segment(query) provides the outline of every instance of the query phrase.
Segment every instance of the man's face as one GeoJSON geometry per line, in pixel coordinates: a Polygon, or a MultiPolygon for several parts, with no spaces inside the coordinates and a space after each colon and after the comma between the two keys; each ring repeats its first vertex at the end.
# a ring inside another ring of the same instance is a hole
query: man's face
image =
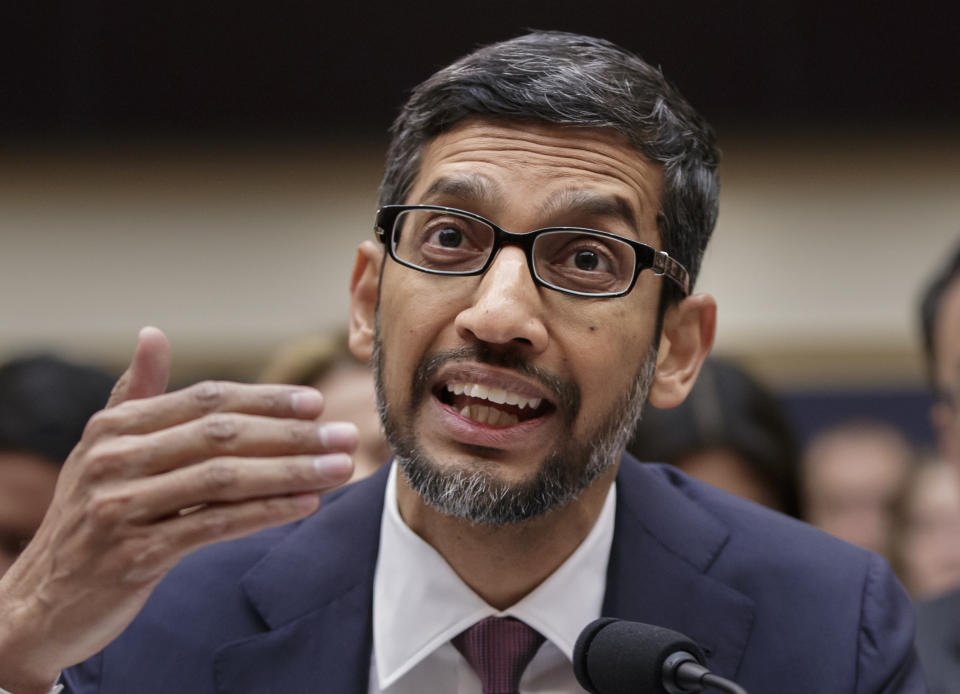
{"type": "MultiPolygon", "coordinates": [[[[391,443],[403,458],[414,454],[434,470],[448,476],[480,474],[484,482],[505,489],[532,485],[546,465],[567,482],[580,478],[593,449],[601,443],[620,450],[604,452],[606,460],[618,456],[648,389],[657,357],[653,345],[661,280],[649,272],[642,272],[632,293],[614,299],[584,299],[534,285],[522,248],[507,245],[482,277],[446,277],[427,274],[384,260],[378,311],[378,361],[381,396],[391,443]]],[[[572,226],[605,230],[660,248],[656,217],[660,205],[661,171],[612,132],[476,119],[464,122],[431,142],[424,151],[420,171],[406,203],[450,206],[482,215],[509,231],[524,232],[548,226],[572,226]]]]}
{"type": "Polygon", "coordinates": [[[900,435],[893,430],[879,429],[866,429],[858,431],[837,431],[822,435],[808,446],[804,466],[805,515],[808,522],[837,537],[875,552],[884,553],[887,549],[892,520],[891,511],[894,502],[902,487],[909,463],[910,451],[900,435]]]}
{"type": "Polygon", "coordinates": [[[960,279],[955,279],[943,295],[935,320],[934,340],[936,357],[935,378],[938,388],[949,396],[946,401],[938,402],[933,411],[934,424],[937,431],[943,456],[960,466],[960,279]]]}

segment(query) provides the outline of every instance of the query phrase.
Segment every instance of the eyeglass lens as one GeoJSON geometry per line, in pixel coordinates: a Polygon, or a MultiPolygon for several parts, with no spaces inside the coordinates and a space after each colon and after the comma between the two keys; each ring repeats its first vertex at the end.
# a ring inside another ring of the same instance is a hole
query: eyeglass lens
{"type": "MultiPolygon", "coordinates": [[[[532,255],[534,271],[543,282],[561,288],[588,294],[607,294],[625,290],[633,280],[636,258],[633,248],[623,241],[586,231],[549,230],[539,233],[533,244],[532,255]]],[[[474,272],[484,266],[494,249],[496,230],[485,222],[446,211],[417,209],[403,212],[397,217],[393,238],[393,253],[403,261],[429,272],[454,273],[474,272]]]]}

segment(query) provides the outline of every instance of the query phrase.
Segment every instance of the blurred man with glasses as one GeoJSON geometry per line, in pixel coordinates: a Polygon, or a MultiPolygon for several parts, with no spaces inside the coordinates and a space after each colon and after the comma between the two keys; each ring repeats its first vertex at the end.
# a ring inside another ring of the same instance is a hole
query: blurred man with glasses
{"type": "Polygon", "coordinates": [[[161,396],[169,348],[159,331],[146,330],[112,407],[93,420],[64,481],[58,513],[0,587],[0,605],[15,615],[0,635],[0,684],[19,694],[45,690],[61,668],[93,655],[63,675],[70,692],[327,692],[339,694],[557,694],[581,691],[570,663],[582,627],[601,614],[657,624],[689,634],[704,649],[709,667],[755,692],[922,692],[912,647],[913,625],[906,597],[882,559],[659,465],[642,465],[622,453],[644,405],[674,407],[688,394],[713,340],[716,308],[711,296],[690,293],[717,215],[717,152],[710,128],[657,70],[607,41],[548,31],[485,47],[435,74],[415,90],[393,127],[374,238],[361,244],[351,282],[351,349],[375,366],[380,414],[396,459],[373,477],[327,496],[318,512],[314,491],[343,480],[356,433],[344,425],[310,428],[322,405],[315,393],[216,383],[161,396]],[[180,557],[201,545],[302,518],[299,522],[180,557]]]}
{"type": "MultiPolygon", "coordinates": [[[[960,245],[931,282],[924,293],[921,305],[921,330],[929,379],[934,395],[931,416],[941,455],[954,465],[960,485],[960,245]]],[[[960,590],[918,604],[918,648],[931,690],[936,694],[960,693],[960,590]]]]}

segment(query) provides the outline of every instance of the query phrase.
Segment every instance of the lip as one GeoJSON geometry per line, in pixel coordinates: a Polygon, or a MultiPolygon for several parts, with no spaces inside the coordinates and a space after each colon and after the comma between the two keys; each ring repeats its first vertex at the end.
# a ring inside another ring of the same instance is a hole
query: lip
{"type": "Polygon", "coordinates": [[[431,390],[435,389],[439,384],[462,382],[474,383],[489,387],[495,387],[516,393],[527,398],[540,398],[555,403],[557,399],[555,395],[540,385],[518,376],[517,372],[473,364],[454,364],[442,370],[435,378],[431,386],[431,390]]]}
{"type": "Polygon", "coordinates": [[[542,442],[533,441],[532,437],[555,419],[556,410],[551,410],[540,416],[503,427],[494,427],[477,422],[460,414],[456,409],[438,399],[435,394],[435,389],[456,382],[469,382],[491,387],[502,388],[528,398],[541,398],[555,404],[556,396],[537,384],[518,376],[516,372],[475,364],[454,364],[438,373],[430,390],[428,415],[438,424],[437,428],[458,443],[502,450],[542,446],[542,442]]]}
{"type": "Polygon", "coordinates": [[[452,407],[443,403],[431,394],[429,401],[427,416],[438,424],[437,428],[459,443],[494,449],[517,449],[521,447],[530,447],[532,443],[531,438],[538,430],[552,422],[555,417],[555,412],[551,412],[536,418],[504,427],[493,427],[477,422],[462,415],[452,407]]]}

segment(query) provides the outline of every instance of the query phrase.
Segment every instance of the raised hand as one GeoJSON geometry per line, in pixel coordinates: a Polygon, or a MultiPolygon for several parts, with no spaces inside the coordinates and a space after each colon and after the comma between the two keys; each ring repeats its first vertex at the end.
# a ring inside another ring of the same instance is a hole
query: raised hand
{"type": "Polygon", "coordinates": [[[324,404],[318,391],[304,387],[206,382],[164,395],[169,372],[170,348],[165,336],[155,328],[142,329],[132,363],[118,382],[106,408],[89,421],[82,439],[63,466],[51,507],[33,540],[0,581],[0,686],[19,694],[46,691],[62,669],[94,654],[116,637],[133,619],[157,583],[182,557],[201,546],[300,519],[316,510],[320,492],[347,481],[353,468],[349,455],[358,441],[353,424],[316,422],[324,404]]]}

